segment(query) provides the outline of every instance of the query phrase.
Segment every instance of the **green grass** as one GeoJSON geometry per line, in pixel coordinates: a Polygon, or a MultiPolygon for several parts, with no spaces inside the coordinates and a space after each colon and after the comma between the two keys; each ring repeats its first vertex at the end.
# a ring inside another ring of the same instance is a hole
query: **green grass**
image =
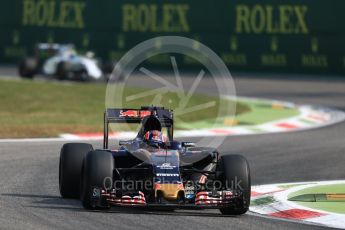
{"type": "MultiPolygon", "coordinates": [[[[103,132],[103,114],[105,107],[105,99],[106,85],[92,84],[30,81],[26,80],[22,81],[0,80],[0,120],[1,124],[0,138],[46,137],[53,137],[63,133],[103,132]]],[[[124,100],[129,96],[147,91],[149,89],[128,87],[124,89],[122,106],[137,108],[144,105],[160,105],[174,110],[175,118],[175,128],[180,129],[223,127],[230,125],[224,119],[235,118],[239,126],[250,126],[298,115],[298,110],[293,108],[287,108],[273,109],[270,101],[240,101],[236,102],[195,93],[186,103],[185,95],[181,100],[181,92],[167,92],[161,91],[153,95],[130,101],[124,100]],[[206,103],[213,103],[213,107],[208,107],[192,112],[181,114],[186,111],[185,108],[189,108],[206,103]],[[229,116],[228,109],[236,109],[235,115],[229,116]],[[184,102],[185,106],[180,105],[184,102]]],[[[128,126],[119,125],[116,130],[122,130],[128,126]]],[[[138,127],[129,127],[132,131],[138,127]]]]}
{"type": "Polygon", "coordinates": [[[226,99],[222,99],[218,97],[214,97],[196,93],[188,100],[186,95],[182,92],[167,92],[163,90],[157,89],[155,94],[134,100],[126,100],[126,95],[132,96],[142,92],[147,92],[148,89],[128,87],[123,91],[123,95],[121,103],[112,103],[123,105],[127,107],[139,107],[142,105],[149,105],[153,104],[159,106],[163,106],[174,110],[175,128],[180,129],[191,129],[199,126],[193,125],[198,122],[207,121],[210,125],[206,126],[209,128],[212,124],[216,123],[219,117],[222,118],[230,113],[240,114],[250,112],[250,108],[244,103],[236,103],[233,101],[226,99]],[[214,103],[214,105],[207,106],[203,108],[195,110],[194,112],[188,112],[189,109],[193,109],[196,106],[208,104],[209,103],[214,103]],[[184,101],[187,101],[184,106],[182,105],[184,101]]]}
{"type": "Polygon", "coordinates": [[[268,196],[266,197],[260,198],[252,200],[250,205],[252,206],[256,206],[269,204],[275,202],[275,198],[274,200],[273,196],[268,196]]]}
{"type": "Polygon", "coordinates": [[[241,103],[245,104],[250,108],[251,112],[249,113],[240,113],[236,115],[236,119],[239,121],[239,125],[255,125],[264,123],[276,120],[278,120],[290,117],[296,116],[300,113],[299,112],[296,108],[287,108],[287,107],[279,109],[274,109],[272,108],[272,104],[269,102],[257,102],[239,101],[239,103],[241,103]]]}
{"type": "MultiPolygon", "coordinates": [[[[339,193],[344,194],[345,192],[345,184],[336,184],[332,185],[322,185],[308,188],[289,194],[288,198],[304,194],[308,194],[327,193],[339,193]]],[[[300,205],[315,209],[327,211],[337,213],[345,214],[345,203],[343,202],[334,202],[329,201],[325,202],[294,202],[300,205]]]]}
{"type": "MultiPolygon", "coordinates": [[[[20,81],[0,80],[0,121],[1,125],[0,134],[0,138],[25,137],[50,137],[57,136],[62,133],[102,132],[103,124],[103,112],[105,108],[105,94],[106,86],[99,84],[66,83],[54,82],[20,81]]],[[[179,123],[213,119],[218,111],[218,107],[222,101],[218,98],[195,94],[191,98],[187,105],[187,107],[213,101],[215,101],[214,109],[206,109],[193,113],[188,113],[180,116],[176,121],[176,127],[179,128],[179,123]]],[[[147,97],[142,99],[126,103],[126,107],[139,107],[143,105],[150,105],[153,99],[163,105],[173,109],[177,107],[179,102],[176,94],[170,93],[166,93],[157,101],[156,98],[147,97]]],[[[231,102],[224,102],[231,106],[237,106],[237,114],[245,113],[250,111],[249,107],[242,103],[231,102]]],[[[126,88],[125,92],[125,96],[144,91],[146,89],[136,88],[126,88]]]]}
{"type": "Polygon", "coordinates": [[[284,189],[288,189],[299,186],[303,185],[307,185],[305,184],[289,184],[287,185],[280,185],[279,188],[284,189]]]}
{"type": "Polygon", "coordinates": [[[102,130],[102,111],[104,111],[104,86],[97,85],[64,84],[51,82],[13,81],[0,80],[0,120],[1,124],[0,138],[11,137],[45,137],[56,136],[61,133],[81,131],[82,132],[90,132],[102,130]]]}
{"type": "MultiPolygon", "coordinates": [[[[264,123],[296,116],[299,114],[298,109],[285,107],[284,108],[274,109],[271,102],[267,101],[247,101],[238,101],[237,104],[238,108],[241,108],[241,105],[247,107],[250,112],[238,112],[235,116],[231,116],[221,117],[216,120],[216,124],[213,119],[206,119],[198,121],[191,123],[184,123],[184,128],[196,127],[199,128],[206,128],[211,126],[216,127],[223,127],[228,126],[224,122],[225,119],[235,119],[237,122],[236,126],[252,126],[264,123]]],[[[256,128],[253,128],[253,131],[262,132],[256,128]]]]}

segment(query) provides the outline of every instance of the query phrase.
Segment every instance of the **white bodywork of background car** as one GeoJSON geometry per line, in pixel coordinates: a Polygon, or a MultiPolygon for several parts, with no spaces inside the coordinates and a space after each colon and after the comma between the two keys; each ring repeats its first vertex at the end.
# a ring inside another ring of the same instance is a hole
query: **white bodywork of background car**
{"type": "Polygon", "coordinates": [[[58,54],[48,59],[47,59],[43,65],[43,73],[47,75],[52,75],[56,74],[58,64],[62,61],[64,61],[72,64],[72,66],[75,65],[83,65],[85,69],[87,72],[88,76],[94,79],[99,79],[101,78],[103,74],[101,70],[97,64],[97,62],[95,59],[84,56],[77,55],[69,50],[65,50],[63,51],[62,51],[58,54]]]}

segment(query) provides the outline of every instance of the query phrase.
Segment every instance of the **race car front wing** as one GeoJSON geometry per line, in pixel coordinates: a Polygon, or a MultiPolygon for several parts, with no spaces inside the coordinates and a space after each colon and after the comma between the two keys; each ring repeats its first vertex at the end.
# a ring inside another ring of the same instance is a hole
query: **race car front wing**
{"type": "Polygon", "coordinates": [[[192,209],[217,209],[227,207],[236,207],[241,202],[237,202],[243,199],[243,193],[240,191],[202,191],[197,193],[194,200],[192,202],[191,200],[182,202],[174,203],[157,203],[147,202],[145,198],[145,194],[141,191],[129,194],[123,195],[120,197],[116,196],[115,191],[108,192],[102,189],[94,188],[93,194],[99,194],[96,196],[92,195],[92,200],[94,200],[94,206],[117,206],[124,207],[128,206],[135,207],[161,208],[192,209]]]}

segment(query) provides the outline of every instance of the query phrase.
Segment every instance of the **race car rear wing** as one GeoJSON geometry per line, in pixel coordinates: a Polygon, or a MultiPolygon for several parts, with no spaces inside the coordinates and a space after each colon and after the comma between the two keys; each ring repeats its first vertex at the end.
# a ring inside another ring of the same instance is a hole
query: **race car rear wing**
{"type": "Polygon", "coordinates": [[[168,132],[168,136],[169,140],[173,140],[173,111],[162,107],[146,106],[139,109],[127,109],[109,108],[105,110],[104,117],[104,135],[103,148],[106,149],[108,148],[109,128],[109,123],[135,123],[140,124],[146,116],[154,116],[158,119],[161,124],[161,126],[167,128],[168,132]]]}

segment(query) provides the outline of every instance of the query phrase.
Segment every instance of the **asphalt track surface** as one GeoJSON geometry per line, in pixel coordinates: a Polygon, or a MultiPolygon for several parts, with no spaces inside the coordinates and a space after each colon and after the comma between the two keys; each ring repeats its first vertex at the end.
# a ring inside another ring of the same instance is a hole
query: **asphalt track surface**
{"type": "MultiPolygon", "coordinates": [[[[0,229],[151,229],[288,229],[325,229],[327,228],[247,214],[240,217],[222,216],[217,210],[191,211],[179,211],[169,212],[128,209],[114,209],[110,212],[90,212],[83,209],[79,201],[62,199],[59,195],[58,188],[58,173],[59,151],[63,142],[34,142],[30,143],[0,143],[0,229]]],[[[329,127],[307,131],[279,134],[269,134],[253,136],[228,137],[220,148],[220,152],[243,154],[249,161],[251,168],[253,184],[261,184],[306,181],[344,179],[345,173],[345,124],[341,123],[329,127]]],[[[302,103],[318,104],[345,110],[345,82],[339,78],[318,78],[312,81],[306,77],[287,77],[278,80],[279,75],[273,75],[269,77],[260,76],[261,79],[241,75],[235,77],[235,81],[238,95],[278,99],[302,103]]],[[[97,147],[101,147],[99,142],[91,142],[97,147]]]]}

